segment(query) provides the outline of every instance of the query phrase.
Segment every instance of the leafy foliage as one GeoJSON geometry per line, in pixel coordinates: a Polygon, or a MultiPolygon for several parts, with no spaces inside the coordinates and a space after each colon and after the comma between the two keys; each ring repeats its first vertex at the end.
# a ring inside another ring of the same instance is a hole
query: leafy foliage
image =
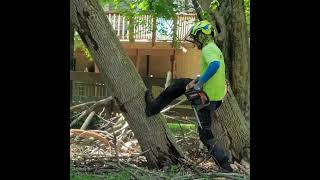
{"type": "Polygon", "coordinates": [[[213,0],[210,4],[210,8],[213,12],[214,11],[218,8],[220,4],[218,0],[213,0]]]}
{"type": "Polygon", "coordinates": [[[175,13],[183,10],[184,5],[180,1],[174,0],[99,0],[100,6],[105,7],[110,6],[114,8],[114,10],[122,14],[127,17],[136,15],[147,14],[155,15],[157,17],[161,17],[167,19],[169,19],[176,15],[175,14],[175,13]]]}
{"type": "Polygon", "coordinates": [[[245,13],[246,19],[247,27],[249,34],[250,37],[250,0],[244,0],[245,13]]]}
{"type": "Polygon", "coordinates": [[[79,49],[83,52],[87,59],[89,59],[91,61],[93,60],[91,55],[89,51],[81,39],[78,33],[76,32],[75,31],[74,40],[74,50],[79,49]]]}
{"type": "MultiPolygon", "coordinates": [[[[184,0],[99,0],[99,3],[104,7],[110,6],[115,11],[120,13],[128,19],[132,19],[135,25],[142,25],[147,22],[140,21],[137,16],[146,14],[151,15],[157,17],[157,21],[163,21],[157,24],[157,35],[160,35],[161,39],[167,39],[167,37],[173,37],[172,28],[168,28],[168,26],[162,24],[165,20],[172,24],[172,20],[176,15],[177,12],[180,12],[186,9],[186,5],[184,0]]],[[[129,23],[129,29],[133,28],[129,23]]],[[[151,26],[150,29],[151,32],[151,26]]]]}

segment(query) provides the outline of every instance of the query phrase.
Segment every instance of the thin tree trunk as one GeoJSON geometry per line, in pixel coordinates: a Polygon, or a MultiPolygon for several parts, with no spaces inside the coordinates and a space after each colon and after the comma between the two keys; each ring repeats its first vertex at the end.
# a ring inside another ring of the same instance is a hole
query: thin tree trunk
{"type": "Polygon", "coordinates": [[[156,46],[155,45],[156,39],[157,23],[156,20],[157,22],[157,18],[154,14],[152,17],[152,47],[156,46]]]}
{"type": "Polygon", "coordinates": [[[178,48],[177,33],[177,17],[176,14],[173,18],[173,32],[172,39],[173,37],[172,44],[173,49],[174,48],[178,48]]]}
{"type": "Polygon", "coordinates": [[[109,87],[130,127],[138,140],[143,152],[150,149],[145,155],[148,162],[149,167],[161,168],[167,164],[178,163],[177,158],[183,157],[183,153],[174,141],[174,139],[166,126],[164,117],[161,114],[147,118],[144,110],[145,106],[144,96],[146,88],[141,78],[135,69],[134,65],[126,54],[108,19],[105,16],[102,9],[95,0],[72,0],[71,9],[71,18],[84,43],[85,43],[104,78],[107,86],[109,87]]]}
{"type": "Polygon", "coordinates": [[[129,16],[129,24],[128,28],[129,32],[129,43],[134,43],[135,42],[134,33],[134,23],[135,25],[134,20],[134,16],[132,15],[133,16],[129,16]]]}

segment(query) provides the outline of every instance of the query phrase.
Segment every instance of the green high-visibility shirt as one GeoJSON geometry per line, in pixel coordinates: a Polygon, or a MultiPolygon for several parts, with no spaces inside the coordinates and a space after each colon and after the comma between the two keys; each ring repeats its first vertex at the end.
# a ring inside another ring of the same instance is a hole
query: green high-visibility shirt
{"type": "Polygon", "coordinates": [[[211,42],[202,48],[201,54],[200,69],[201,74],[202,76],[207,69],[210,63],[214,61],[218,61],[220,62],[220,66],[214,75],[203,85],[203,89],[207,94],[211,102],[212,101],[218,101],[223,99],[225,94],[225,85],[226,81],[225,80],[225,66],[224,59],[223,55],[221,51],[214,42],[211,42]]]}

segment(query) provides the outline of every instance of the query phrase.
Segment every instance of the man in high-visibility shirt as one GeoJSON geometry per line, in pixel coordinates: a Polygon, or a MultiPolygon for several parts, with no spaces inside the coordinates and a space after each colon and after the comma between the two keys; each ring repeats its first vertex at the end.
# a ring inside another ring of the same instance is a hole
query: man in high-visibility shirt
{"type": "Polygon", "coordinates": [[[175,99],[192,89],[193,91],[201,93],[203,90],[208,96],[200,96],[203,102],[209,98],[210,104],[207,106],[197,111],[198,116],[202,127],[198,129],[200,139],[207,148],[210,154],[223,172],[231,172],[233,171],[230,165],[230,160],[222,148],[217,145],[211,130],[211,126],[213,118],[213,112],[220,106],[225,95],[226,86],[224,57],[221,51],[214,42],[214,31],[212,25],[207,21],[200,21],[193,26],[185,39],[195,44],[201,51],[200,70],[201,70],[199,79],[195,80],[184,78],[174,80],[158,97],[154,99],[151,92],[148,89],[145,96],[146,102],[146,115],[150,116],[158,113],[175,99]]]}

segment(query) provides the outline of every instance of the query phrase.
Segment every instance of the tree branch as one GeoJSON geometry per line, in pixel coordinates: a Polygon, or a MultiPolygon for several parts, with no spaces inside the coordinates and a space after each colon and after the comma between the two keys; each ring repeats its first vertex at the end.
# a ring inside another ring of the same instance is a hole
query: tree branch
{"type": "Polygon", "coordinates": [[[117,116],[107,119],[105,119],[99,115],[97,115],[97,117],[105,121],[106,122],[108,123],[101,125],[100,129],[99,127],[100,130],[106,127],[108,127],[109,124],[111,124],[115,125],[117,123],[111,122],[118,119],[122,116],[117,116]]]}
{"type": "Polygon", "coordinates": [[[88,109],[84,111],[83,112],[80,116],[71,122],[70,127],[72,127],[80,120],[85,116],[92,112],[94,109],[95,108],[98,106],[106,104],[114,98],[111,95],[110,97],[103,99],[97,102],[88,109]]]}
{"type": "Polygon", "coordinates": [[[82,107],[90,105],[95,103],[95,101],[92,101],[88,102],[80,104],[70,107],[70,111],[76,111],[78,109],[82,108],[82,107]]]}
{"type": "Polygon", "coordinates": [[[133,160],[139,157],[140,156],[141,156],[147,152],[151,150],[150,148],[148,149],[147,150],[142,152],[135,156],[131,159],[130,159],[126,162],[129,163],[133,160]]]}
{"type": "Polygon", "coordinates": [[[119,156],[118,150],[116,145],[117,141],[117,137],[113,128],[112,127],[113,135],[113,145],[112,145],[115,150],[117,161],[117,163],[118,167],[119,167],[124,170],[131,174],[135,179],[139,179],[136,175],[129,170],[122,166],[120,161],[119,156]]]}
{"type": "Polygon", "coordinates": [[[88,126],[91,122],[95,114],[95,111],[92,111],[88,116],[83,124],[80,129],[83,130],[87,129],[88,126]]]}
{"type": "Polygon", "coordinates": [[[192,0],[192,3],[197,14],[198,19],[201,21],[203,20],[202,14],[202,10],[200,6],[200,5],[197,0],[192,0]]]}
{"type": "Polygon", "coordinates": [[[217,25],[220,30],[220,33],[215,37],[217,37],[216,40],[220,43],[222,43],[224,41],[226,34],[226,25],[225,25],[223,17],[222,17],[218,11],[212,12],[212,10],[210,14],[212,18],[214,18],[217,25]]]}

